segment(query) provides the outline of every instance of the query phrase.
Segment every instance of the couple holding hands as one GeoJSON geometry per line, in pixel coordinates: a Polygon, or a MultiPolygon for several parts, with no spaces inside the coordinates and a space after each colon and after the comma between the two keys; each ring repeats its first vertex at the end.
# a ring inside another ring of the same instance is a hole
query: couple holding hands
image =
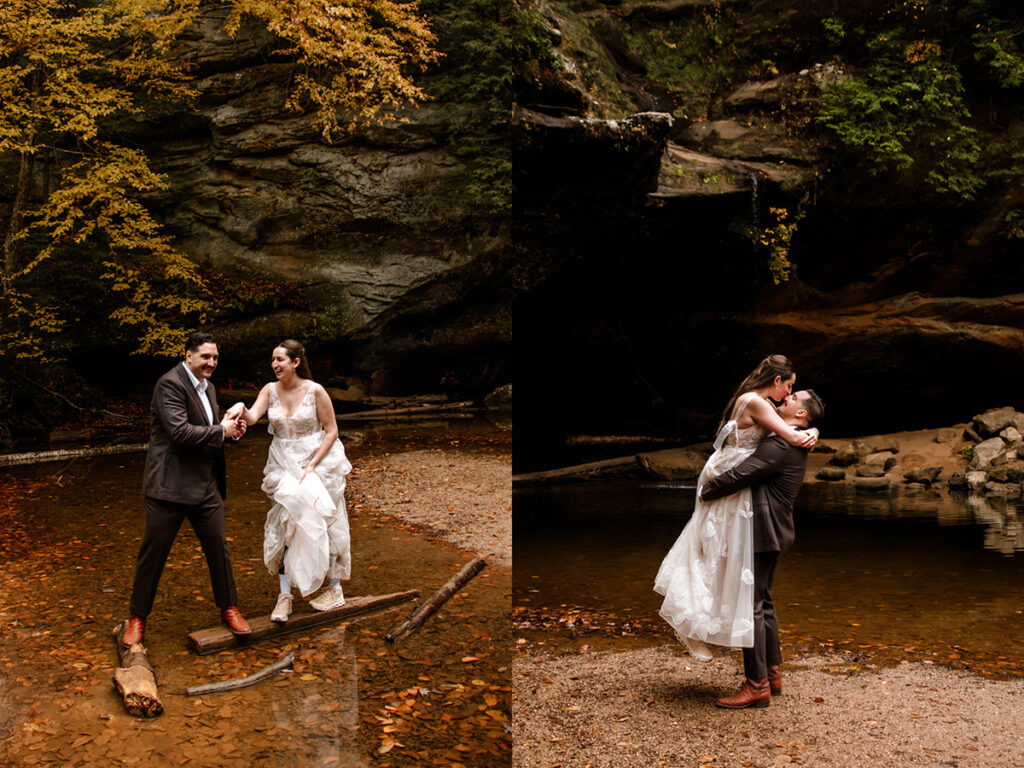
{"type": "Polygon", "coordinates": [[[158,380],[152,399],[149,443],[144,472],[145,530],[136,565],[129,620],[121,642],[127,646],[141,642],[166,560],[182,522],[188,519],[201,543],[223,621],[235,635],[249,635],[250,627],[240,612],[225,533],[224,499],[226,495],[224,441],[241,439],[247,427],[267,415],[272,437],[262,487],[271,502],[264,529],[264,561],[270,573],[278,576],[281,590],[270,619],[284,623],[292,611],[293,587],[318,610],[331,610],[345,604],[341,583],[351,572],[350,534],[344,499],[346,477],[352,469],[339,438],[333,405],[325,389],[312,380],[302,345],[292,339],[281,342],[272,352],[271,366],[276,380],[265,385],[250,408],[239,401],[220,416],[215,389],[209,380],[218,364],[217,342],[210,333],[196,332],[185,342],[185,359],[158,380]]]}

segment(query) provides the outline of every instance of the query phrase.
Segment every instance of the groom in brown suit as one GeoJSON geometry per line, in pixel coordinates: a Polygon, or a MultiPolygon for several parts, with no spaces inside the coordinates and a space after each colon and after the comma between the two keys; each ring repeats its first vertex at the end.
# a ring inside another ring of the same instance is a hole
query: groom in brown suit
{"type": "MultiPolygon", "coordinates": [[[[772,593],[775,569],[778,559],[794,542],[793,504],[804,480],[808,453],[773,434],[763,439],[752,455],[737,466],[704,485],[700,492],[701,500],[708,501],[728,496],[746,487],[752,487],[754,571],[754,645],[743,649],[745,680],[738,692],[732,696],[717,700],[717,706],[732,709],[769,706],[772,695],[781,694],[781,655],[778,626],[772,593]]],[[[806,429],[824,416],[824,405],[813,389],[793,393],[776,410],[788,424],[806,429]]]]}
{"type": "Polygon", "coordinates": [[[185,359],[158,380],[152,397],[149,444],[144,471],[145,531],[137,561],[133,590],[129,606],[131,614],[121,643],[128,646],[142,641],[146,619],[152,607],[163,568],[181,523],[187,518],[200,541],[209,568],[216,603],[222,612],[222,619],[236,635],[249,634],[250,628],[237,609],[237,595],[225,534],[223,498],[227,495],[223,444],[225,439],[237,439],[245,432],[245,423],[231,417],[218,421],[218,407],[215,390],[209,380],[218,363],[218,351],[214,337],[208,333],[196,332],[186,342],[185,359]]]}

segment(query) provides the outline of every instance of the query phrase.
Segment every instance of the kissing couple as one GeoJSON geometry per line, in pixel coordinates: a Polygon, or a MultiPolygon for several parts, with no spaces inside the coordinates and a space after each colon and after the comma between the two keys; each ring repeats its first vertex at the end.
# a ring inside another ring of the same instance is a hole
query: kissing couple
{"type": "Polygon", "coordinates": [[[805,477],[808,452],[814,448],[820,432],[813,425],[824,416],[824,404],[813,390],[792,391],[797,378],[791,362],[781,354],[766,357],[740,385],[724,410],[712,453],[700,474],[693,514],[660,566],[653,589],[665,597],[659,612],[695,660],[711,661],[710,645],[743,648],[745,680],[736,694],[716,701],[722,708],[766,707],[782,690],[779,634],[772,590],[777,559],[790,548],[795,538],[792,507],[805,477]]]}

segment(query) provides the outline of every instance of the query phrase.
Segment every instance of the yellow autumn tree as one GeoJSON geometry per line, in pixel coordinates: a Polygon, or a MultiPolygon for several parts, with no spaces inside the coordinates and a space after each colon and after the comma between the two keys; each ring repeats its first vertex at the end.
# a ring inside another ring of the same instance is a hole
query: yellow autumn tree
{"type": "MultiPolygon", "coordinates": [[[[108,295],[121,297],[110,318],[133,334],[140,354],[175,354],[186,332],[204,319],[204,291],[194,264],[175,248],[142,201],[166,185],[142,152],[117,140],[116,122],[169,102],[179,111],[188,111],[194,93],[189,83],[189,62],[179,59],[175,42],[196,20],[201,0],[4,0],[0,7],[0,175],[11,179],[6,190],[0,184],[0,240],[4,247],[0,267],[0,355],[41,360],[51,357],[53,337],[67,320],[56,301],[32,279],[47,265],[76,271],[86,258],[97,262],[108,295]]],[[[392,117],[400,106],[424,98],[411,79],[413,72],[434,60],[433,39],[414,2],[382,0],[230,0],[226,31],[234,33],[244,19],[256,21],[277,37],[275,55],[289,57],[297,67],[286,107],[311,112],[327,141],[353,124],[392,117]]]]}

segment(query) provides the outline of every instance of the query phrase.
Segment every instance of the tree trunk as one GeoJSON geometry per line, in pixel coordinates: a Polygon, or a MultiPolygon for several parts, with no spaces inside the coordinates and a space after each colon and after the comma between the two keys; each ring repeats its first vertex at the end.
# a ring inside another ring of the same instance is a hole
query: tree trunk
{"type": "Polygon", "coordinates": [[[4,239],[3,252],[3,286],[5,291],[9,288],[10,280],[18,268],[18,246],[16,237],[22,229],[25,211],[30,193],[32,173],[34,164],[34,152],[23,152],[21,156],[21,163],[18,176],[16,197],[12,208],[7,231],[4,239]]]}
{"type": "Polygon", "coordinates": [[[135,644],[127,649],[120,643],[127,625],[126,621],[113,628],[112,634],[119,656],[121,666],[114,671],[113,681],[118,692],[122,697],[129,713],[137,717],[154,717],[163,713],[163,706],[159,696],[154,670],[149,660],[146,648],[140,643],[135,644]]]}

